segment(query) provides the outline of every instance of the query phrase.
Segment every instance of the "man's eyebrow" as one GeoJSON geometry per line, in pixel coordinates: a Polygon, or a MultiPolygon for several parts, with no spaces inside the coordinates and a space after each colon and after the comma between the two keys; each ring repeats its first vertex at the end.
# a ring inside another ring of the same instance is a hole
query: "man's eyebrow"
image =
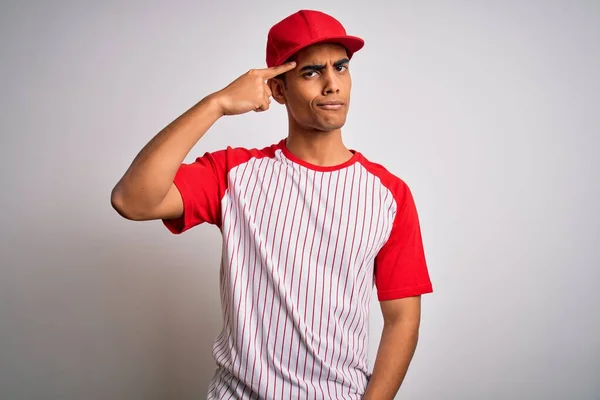
{"type": "MultiPolygon", "coordinates": [[[[325,64],[313,64],[309,65],[306,65],[301,68],[300,71],[301,72],[308,70],[314,70],[319,71],[325,68],[325,64]]],[[[332,66],[336,67],[349,63],[349,59],[348,58],[343,58],[343,59],[336,61],[332,66]]]]}
{"type": "Polygon", "coordinates": [[[349,59],[348,58],[344,58],[340,60],[335,62],[333,65],[335,67],[336,67],[349,63],[349,59]]]}

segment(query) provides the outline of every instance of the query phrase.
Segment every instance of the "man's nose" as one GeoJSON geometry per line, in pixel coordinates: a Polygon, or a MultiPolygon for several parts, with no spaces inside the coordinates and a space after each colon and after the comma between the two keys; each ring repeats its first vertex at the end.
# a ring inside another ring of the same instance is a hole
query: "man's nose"
{"type": "Polygon", "coordinates": [[[336,75],[332,68],[327,68],[323,70],[324,87],[323,88],[323,95],[336,94],[340,92],[339,78],[336,75]]]}

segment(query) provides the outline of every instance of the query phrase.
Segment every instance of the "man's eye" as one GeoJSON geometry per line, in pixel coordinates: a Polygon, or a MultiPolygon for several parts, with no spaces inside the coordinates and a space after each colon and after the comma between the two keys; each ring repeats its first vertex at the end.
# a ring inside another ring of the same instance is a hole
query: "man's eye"
{"type": "Polygon", "coordinates": [[[309,71],[303,75],[306,77],[310,77],[308,78],[315,76],[310,74],[316,74],[316,71],[309,71]]]}
{"type": "Polygon", "coordinates": [[[348,66],[346,65],[341,65],[337,67],[338,71],[340,71],[340,72],[348,69],[348,66]]]}

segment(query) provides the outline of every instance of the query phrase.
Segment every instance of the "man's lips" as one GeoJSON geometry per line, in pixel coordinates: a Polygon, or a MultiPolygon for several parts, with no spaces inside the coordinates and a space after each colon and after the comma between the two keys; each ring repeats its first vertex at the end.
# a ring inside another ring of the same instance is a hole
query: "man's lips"
{"type": "Polygon", "coordinates": [[[340,101],[325,101],[327,102],[323,102],[317,103],[317,106],[324,109],[329,110],[337,110],[341,109],[344,105],[344,103],[340,101]]]}

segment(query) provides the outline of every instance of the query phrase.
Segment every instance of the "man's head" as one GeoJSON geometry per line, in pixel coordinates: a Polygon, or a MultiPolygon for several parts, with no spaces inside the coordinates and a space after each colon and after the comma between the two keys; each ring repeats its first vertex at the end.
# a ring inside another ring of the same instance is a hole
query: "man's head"
{"type": "Polygon", "coordinates": [[[331,131],[341,128],[345,122],[350,102],[351,80],[347,50],[342,46],[336,43],[321,43],[306,47],[295,54],[292,58],[296,63],[296,68],[268,82],[274,98],[279,104],[285,104],[292,123],[297,124],[306,129],[324,131],[331,131]]]}
{"type": "Polygon", "coordinates": [[[275,101],[286,105],[290,122],[309,130],[329,131],[341,128],[345,122],[350,100],[351,81],[349,69],[349,61],[355,52],[363,47],[364,41],[357,37],[347,35],[345,29],[335,18],[318,11],[302,10],[285,18],[270,29],[267,44],[267,67],[280,65],[288,61],[296,61],[296,68],[268,82],[275,101]]]}

